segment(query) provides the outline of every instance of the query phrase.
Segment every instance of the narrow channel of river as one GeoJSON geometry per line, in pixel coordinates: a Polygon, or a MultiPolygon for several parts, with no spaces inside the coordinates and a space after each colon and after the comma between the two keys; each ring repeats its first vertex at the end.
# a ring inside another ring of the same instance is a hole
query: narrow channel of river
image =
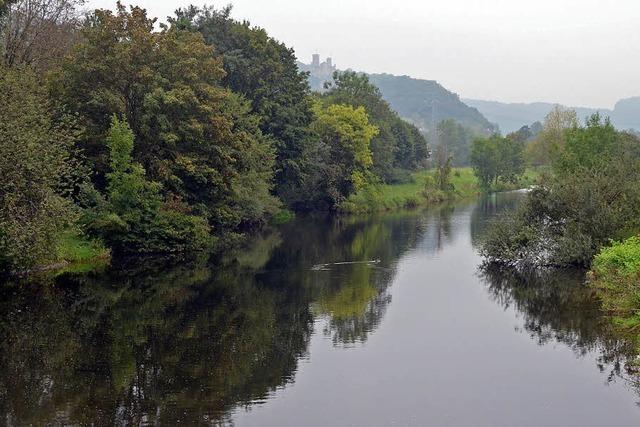
{"type": "Polygon", "coordinates": [[[203,260],[121,260],[100,274],[62,276],[45,284],[3,284],[0,307],[0,422],[9,425],[224,425],[247,426],[631,426],[640,423],[640,388],[623,367],[632,351],[612,335],[592,293],[584,286],[581,272],[547,273],[531,277],[481,270],[476,246],[493,215],[518,203],[519,193],[505,193],[475,202],[364,218],[304,217],[253,240],[250,245],[215,262],[203,260]]]}

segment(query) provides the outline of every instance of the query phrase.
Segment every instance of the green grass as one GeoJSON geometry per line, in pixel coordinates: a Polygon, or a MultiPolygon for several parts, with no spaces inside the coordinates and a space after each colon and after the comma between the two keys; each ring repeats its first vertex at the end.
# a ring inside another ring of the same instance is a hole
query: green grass
{"type": "MultiPolygon", "coordinates": [[[[409,208],[441,202],[447,199],[456,198],[468,198],[481,194],[482,190],[471,167],[454,168],[451,177],[451,182],[454,187],[454,192],[450,196],[440,191],[425,192],[426,181],[434,176],[434,170],[424,170],[413,173],[411,182],[401,184],[370,186],[350,197],[341,207],[341,211],[348,213],[364,213],[409,208]]],[[[505,191],[528,187],[537,181],[539,174],[538,170],[528,169],[517,184],[500,184],[491,191],[505,191]]]]}
{"type": "Polygon", "coordinates": [[[640,237],[633,237],[621,242],[615,242],[609,247],[605,248],[595,257],[590,274],[590,284],[596,291],[602,302],[604,310],[612,315],[612,320],[617,324],[625,329],[632,330],[636,332],[640,331],[640,237]]]}
{"type": "MultiPolygon", "coordinates": [[[[635,346],[636,350],[640,353],[640,236],[630,238],[621,242],[615,242],[609,247],[602,249],[594,259],[589,276],[589,284],[596,292],[602,303],[602,308],[609,317],[615,330],[619,332],[635,346]]],[[[640,360],[636,359],[633,363],[636,369],[640,369],[640,360]]]]}
{"type": "Polygon", "coordinates": [[[281,225],[289,222],[295,219],[295,213],[290,210],[286,209],[282,209],[279,211],[272,217],[271,222],[274,225],[281,225]]]}
{"type": "Polygon", "coordinates": [[[103,246],[98,242],[90,240],[75,231],[66,231],[60,238],[58,242],[58,257],[61,264],[67,265],[59,270],[62,272],[85,272],[93,270],[105,264],[110,256],[110,251],[103,246]]]}

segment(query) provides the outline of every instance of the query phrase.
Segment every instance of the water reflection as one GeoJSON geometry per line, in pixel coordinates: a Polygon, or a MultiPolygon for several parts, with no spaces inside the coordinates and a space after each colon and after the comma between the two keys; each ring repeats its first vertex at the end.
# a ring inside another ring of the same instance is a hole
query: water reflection
{"type": "Polygon", "coordinates": [[[81,279],[65,283],[64,288],[32,288],[29,295],[2,310],[9,315],[2,325],[2,388],[7,398],[2,411],[16,424],[41,424],[52,422],[64,424],[137,425],[151,422],[164,424],[193,423],[221,418],[233,406],[263,398],[268,391],[289,381],[293,376],[298,360],[305,352],[312,325],[311,312],[286,294],[268,289],[253,282],[242,268],[208,269],[196,263],[157,273],[112,276],[107,280],[81,279]]]}
{"type": "Polygon", "coordinates": [[[449,244],[453,241],[456,233],[460,231],[458,227],[452,226],[452,219],[456,211],[456,204],[445,204],[445,205],[435,208],[424,217],[424,230],[418,248],[420,252],[426,255],[431,256],[435,255],[440,252],[449,244]]]}
{"type": "MultiPolygon", "coordinates": [[[[447,205],[427,212],[409,212],[362,218],[306,217],[265,234],[218,260],[127,259],[118,261],[105,273],[97,275],[68,275],[45,283],[0,285],[0,418],[8,425],[120,425],[231,424],[234,410],[263,403],[296,380],[301,360],[307,360],[313,333],[326,335],[331,349],[340,352],[343,347],[367,349],[363,344],[377,331],[394,302],[394,283],[403,259],[412,259],[407,277],[437,304],[445,300],[454,307],[462,301],[469,315],[484,316],[482,301],[464,297],[480,286],[474,270],[462,272],[466,263],[442,265],[440,259],[476,260],[469,242],[480,241],[490,218],[518,203],[519,194],[506,194],[483,200],[472,206],[447,205]],[[468,280],[469,289],[453,281],[447,286],[433,286],[440,280],[468,280]],[[427,258],[431,262],[422,271],[419,267],[427,258]],[[449,276],[452,265],[458,274],[449,276]]],[[[541,345],[561,343],[572,349],[577,358],[597,353],[597,365],[610,379],[632,380],[623,367],[634,351],[625,341],[615,337],[600,314],[598,302],[583,285],[580,273],[524,275],[511,271],[485,270],[479,276],[493,302],[520,315],[521,330],[541,345]]],[[[421,330],[423,301],[413,301],[405,294],[406,328],[421,330]]],[[[426,335],[452,345],[446,337],[466,331],[433,318],[426,335]]],[[[427,359],[440,352],[425,343],[425,354],[396,354],[387,365],[414,358],[416,370],[429,370],[427,359]]],[[[416,334],[395,325],[392,334],[415,351],[416,334]]],[[[398,408],[404,404],[402,384],[393,384],[389,392],[399,397],[398,408]]],[[[447,357],[441,357],[442,370],[457,370],[459,366],[446,366],[447,357]]],[[[474,340],[486,339],[479,331],[474,340]]]]}
{"type": "Polygon", "coordinates": [[[504,213],[509,212],[514,210],[522,200],[525,193],[524,191],[511,191],[507,192],[495,193],[481,197],[476,204],[474,208],[470,220],[472,246],[477,247],[495,219],[504,213]]]}
{"type": "MultiPolygon", "coordinates": [[[[637,387],[637,376],[624,369],[636,356],[637,352],[632,343],[614,331],[609,321],[601,312],[601,305],[594,292],[586,284],[585,270],[540,269],[531,271],[524,271],[487,265],[482,265],[479,270],[481,279],[484,283],[491,298],[505,309],[514,309],[522,319],[522,332],[526,333],[540,345],[562,343],[572,350],[577,357],[583,357],[589,354],[596,354],[596,364],[599,370],[606,373],[609,381],[620,378],[637,387]]],[[[481,242],[492,221],[502,213],[514,209],[521,200],[521,192],[511,192],[492,195],[481,200],[474,209],[470,222],[472,242],[476,245],[481,242]]]]}
{"type": "Polygon", "coordinates": [[[414,245],[417,237],[416,213],[379,219],[333,221],[327,218],[299,221],[253,241],[246,247],[212,264],[203,260],[182,261],[171,267],[166,260],[120,260],[107,273],[96,276],[66,276],[45,284],[4,284],[0,306],[0,414],[9,425],[74,424],[122,425],[167,424],[226,424],[231,409],[264,401],[275,390],[293,380],[300,359],[305,357],[316,317],[327,317],[326,331],[336,345],[346,346],[365,341],[381,320],[391,299],[388,287],[394,275],[394,264],[403,252],[414,245]],[[315,263],[353,262],[379,260],[376,264],[354,263],[316,272],[311,268],[315,263]]]}

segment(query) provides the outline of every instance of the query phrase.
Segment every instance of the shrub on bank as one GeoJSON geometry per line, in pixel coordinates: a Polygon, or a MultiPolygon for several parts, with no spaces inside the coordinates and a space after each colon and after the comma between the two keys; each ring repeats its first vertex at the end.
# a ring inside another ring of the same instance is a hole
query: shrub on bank
{"type": "Polygon", "coordinates": [[[597,292],[602,301],[603,309],[614,316],[615,322],[626,329],[635,330],[640,326],[640,237],[633,237],[621,242],[615,242],[612,246],[605,248],[595,257],[590,274],[590,284],[597,292]]]}

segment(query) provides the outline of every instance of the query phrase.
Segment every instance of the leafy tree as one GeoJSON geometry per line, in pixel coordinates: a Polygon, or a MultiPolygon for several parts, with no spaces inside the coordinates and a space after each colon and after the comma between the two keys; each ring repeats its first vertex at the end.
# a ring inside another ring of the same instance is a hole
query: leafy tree
{"type": "Polygon", "coordinates": [[[318,139],[318,156],[316,160],[316,170],[313,177],[305,184],[311,194],[316,194],[317,204],[334,209],[351,194],[360,189],[370,180],[369,171],[373,163],[373,158],[370,147],[371,141],[376,135],[378,131],[376,127],[370,124],[366,110],[362,107],[354,108],[348,105],[333,104],[326,106],[318,102],[314,107],[315,119],[311,126],[318,139]]]}
{"type": "Polygon", "coordinates": [[[19,0],[0,0],[0,19],[4,17],[4,15],[6,15],[9,6],[17,2],[19,0]]]}
{"type": "Polygon", "coordinates": [[[498,144],[500,160],[500,179],[506,182],[516,183],[518,179],[525,172],[524,149],[524,141],[520,139],[523,136],[515,134],[501,139],[498,144]]]}
{"type": "Polygon", "coordinates": [[[436,149],[435,157],[436,163],[436,184],[439,190],[443,192],[448,193],[453,190],[453,186],[450,182],[450,177],[452,169],[452,164],[453,156],[449,154],[444,145],[439,145],[436,149]]]}
{"type": "Polygon", "coordinates": [[[498,178],[499,165],[498,144],[499,136],[495,135],[487,139],[479,138],[473,141],[471,152],[470,159],[475,173],[479,180],[482,187],[486,189],[498,178]]]}
{"type": "Polygon", "coordinates": [[[577,127],[578,123],[577,115],[575,111],[566,109],[560,106],[556,106],[546,117],[542,129],[537,135],[534,141],[527,146],[527,151],[526,156],[529,163],[536,166],[541,165],[547,165],[562,151],[565,141],[566,130],[577,127]]]}
{"type": "Polygon", "coordinates": [[[117,13],[99,9],[90,17],[82,31],[83,39],[64,62],[52,88],[62,107],[79,114],[86,131],[82,144],[96,174],[95,183],[101,191],[107,186],[108,156],[104,142],[113,113],[127,120],[135,136],[134,160],[142,165],[149,179],[160,184],[166,200],[175,199],[192,207],[195,215],[206,217],[218,233],[262,222],[266,216],[277,209],[277,200],[270,195],[274,157],[269,141],[260,133],[258,117],[250,114],[250,106],[239,96],[219,86],[225,74],[221,60],[203,40],[200,34],[173,27],[154,31],[155,20],[149,19],[143,9],[133,6],[129,11],[118,2],[117,13]]]}
{"type": "Polygon", "coordinates": [[[426,140],[417,128],[401,119],[390,107],[388,103],[384,101],[378,88],[371,84],[366,75],[350,71],[334,73],[334,83],[327,85],[328,90],[324,96],[328,102],[351,105],[355,107],[361,106],[365,108],[370,118],[372,124],[378,128],[378,133],[371,143],[371,149],[373,157],[373,171],[383,182],[394,182],[397,169],[415,169],[424,165],[429,155],[426,140]]]}
{"type": "Polygon", "coordinates": [[[73,226],[76,215],[68,198],[73,176],[71,156],[76,134],[71,122],[63,118],[56,120],[47,97],[36,75],[29,68],[9,69],[0,65],[0,172],[0,261],[0,269],[22,269],[49,262],[57,261],[57,241],[66,227],[73,226]]]}
{"type": "Polygon", "coordinates": [[[456,166],[465,166],[469,164],[469,158],[471,146],[475,136],[473,132],[456,121],[452,119],[447,119],[439,123],[437,127],[437,144],[446,147],[446,151],[452,155],[452,164],[456,166]]]}
{"type": "MultiPolygon", "coordinates": [[[[57,64],[70,49],[77,40],[77,31],[80,25],[80,15],[77,7],[84,5],[84,0],[18,0],[5,6],[6,16],[0,19],[3,23],[0,27],[0,44],[4,62],[7,66],[30,65],[40,70],[46,70],[57,64]]],[[[0,3],[0,14],[2,8],[0,3]]]]}
{"type": "Polygon", "coordinates": [[[205,219],[188,214],[189,207],[174,201],[166,203],[162,200],[160,184],[146,180],[144,167],[132,161],[132,155],[134,148],[134,135],[127,123],[119,120],[114,115],[106,141],[110,153],[109,157],[111,170],[107,175],[108,180],[106,204],[99,204],[95,213],[90,218],[89,228],[97,233],[118,252],[134,252],[138,253],[161,252],[180,252],[198,250],[206,247],[209,240],[209,229],[205,219]]]}
{"type": "Polygon", "coordinates": [[[515,182],[523,174],[524,170],[523,143],[512,137],[501,137],[497,134],[489,138],[479,138],[474,141],[472,145],[470,160],[475,173],[483,187],[487,189],[493,184],[495,184],[500,180],[507,182],[515,182]]]}
{"type": "Polygon", "coordinates": [[[490,261],[509,264],[577,265],[588,266],[596,253],[612,239],[624,238],[637,232],[640,226],[640,140],[629,134],[617,132],[608,121],[602,121],[599,116],[592,116],[584,127],[576,127],[566,131],[562,148],[553,164],[553,175],[529,194],[526,201],[518,211],[497,224],[483,246],[483,251],[490,261]]]}
{"type": "Polygon", "coordinates": [[[534,132],[530,127],[525,125],[521,127],[518,131],[513,132],[507,135],[507,138],[523,143],[529,141],[537,135],[534,132]]]}
{"type": "Polygon", "coordinates": [[[277,194],[289,204],[300,197],[299,189],[308,165],[307,156],[311,141],[309,126],[313,118],[307,75],[298,70],[294,51],[268,35],[264,29],[252,26],[248,21],[239,22],[230,17],[232,6],[217,10],[212,7],[179,9],[171,23],[178,28],[186,28],[200,32],[206,43],[213,46],[217,54],[221,55],[225,74],[220,84],[249,99],[252,111],[260,117],[260,130],[272,139],[276,153],[276,169],[275,178],[277,194]]]}

